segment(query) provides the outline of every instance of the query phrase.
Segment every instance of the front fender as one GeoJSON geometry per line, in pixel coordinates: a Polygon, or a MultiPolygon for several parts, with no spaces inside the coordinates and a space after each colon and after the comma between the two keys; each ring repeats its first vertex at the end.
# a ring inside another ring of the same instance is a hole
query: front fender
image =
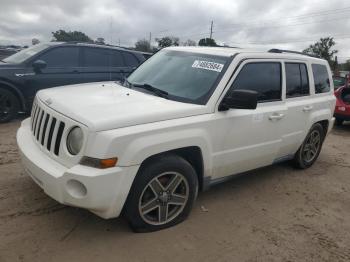
{"type": "Polygon", "coordinates": [[[181,148],[197,146],[201,151],[203,160],[204,176],[210,176],[212,168],[212,160],[210,156],[212,151],[209,136],[204,129],[196,128],[187,129],[181,128],[166,128],[168,129],[155,130],[144,132],[137,134],[121,135],[119,130],[101,132],[97,133],[94,137],[90,137],[89,140],[91,139],[95,142],[87,147],[86,153],[88,156],[100,158],[118,157],[118,166],[130,166],[139,165],[148,158],[154,155],[181,148]]]}

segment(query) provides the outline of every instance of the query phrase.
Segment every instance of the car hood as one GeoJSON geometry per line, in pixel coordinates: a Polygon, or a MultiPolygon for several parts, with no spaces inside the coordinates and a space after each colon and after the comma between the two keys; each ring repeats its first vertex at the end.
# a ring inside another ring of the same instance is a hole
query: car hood
{"type": "Polygon", "coordinates": [[[113,82],[105,83],[91,83],[52,88],[39,91],[37,97],[51,108],[60,113],[87,126],[92,130],[97,131],[107,130],[136,125],[185,117],[207,113],[206,106],[178,102],[151,95],[124,87],[113,82]]]}
{"type": "Polygon", "coordinates": [[[20,68],[24,67],[19,64],[6,63],[1,61],[0,62],[0,68],[1,70],[8,69],[22,69],[20,68]]]}

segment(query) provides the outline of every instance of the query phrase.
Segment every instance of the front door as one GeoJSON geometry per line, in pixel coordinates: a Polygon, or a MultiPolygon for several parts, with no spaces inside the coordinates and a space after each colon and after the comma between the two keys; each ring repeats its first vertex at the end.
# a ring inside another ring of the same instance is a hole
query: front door
{"type": "Polygon", "coordinates": [[[32,63],[37,60],[41,60],[46,63],[46,67],[38,71],[34,70],[31,64],[28,65],[27,73],[23,77],[25,88],[26,90],[30,90],[32,94],[25,94],[29,97],[34,96],[37,91],[41,89],[59,86],[81,83],[82,81],[82,76],[80,71],[79,62],[79,47],[75,46],[67,46],[63,47],[57,47],[50,49],[38,57],[33,61],[30,62],[32,63]]]}
{"type": "Polygon", "coordinates": [[[220,119],[218,125],[220,126],[222,137],[222,143],[217,150],[214,157],[214,170],[213,174],[214,178],[222,177],[243,172],[272,164],[276,158],[280,149],[282,136],[281,130],[285,122],[286,108],[282,98],[282,65],[281,61],[246,60],[239,68],[238,73],[226,95],[233,89],[238,89],[253,90],[258,92],[258,105],[256,110],[231,109],[227,111],[219,112],[220,119]]]}

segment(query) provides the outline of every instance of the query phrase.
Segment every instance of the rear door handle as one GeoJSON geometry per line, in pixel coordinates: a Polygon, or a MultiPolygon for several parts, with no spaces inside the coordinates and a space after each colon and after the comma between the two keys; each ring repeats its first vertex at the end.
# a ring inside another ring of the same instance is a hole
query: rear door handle
{"type": "Polygon", "coordinates": [[[313,106],[305,106],[303,109],[304,112],[308,112],[312,110],[313,108],[313,106]]]}
{"type": "Polygon", "coordinates": [[[269,116],[269,120],[273,120],[271,121],[275,120],[279,120],[283,118],[284,116],[284,114],[280,113],[275,113],[269,116]]]}

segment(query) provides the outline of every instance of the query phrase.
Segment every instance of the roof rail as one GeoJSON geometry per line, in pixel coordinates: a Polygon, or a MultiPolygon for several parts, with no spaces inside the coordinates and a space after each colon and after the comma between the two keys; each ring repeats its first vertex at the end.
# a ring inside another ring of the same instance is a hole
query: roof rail
{"type": "Polygon", "coordinates": [[[303,55],[316,58],[321,58],[319,57],[314,55],[308,54],[301,52],[289,50],[284,50],[273,48],[275,49],[271,49],[267,52],[272,53],[289,53],[303,55]]]}

